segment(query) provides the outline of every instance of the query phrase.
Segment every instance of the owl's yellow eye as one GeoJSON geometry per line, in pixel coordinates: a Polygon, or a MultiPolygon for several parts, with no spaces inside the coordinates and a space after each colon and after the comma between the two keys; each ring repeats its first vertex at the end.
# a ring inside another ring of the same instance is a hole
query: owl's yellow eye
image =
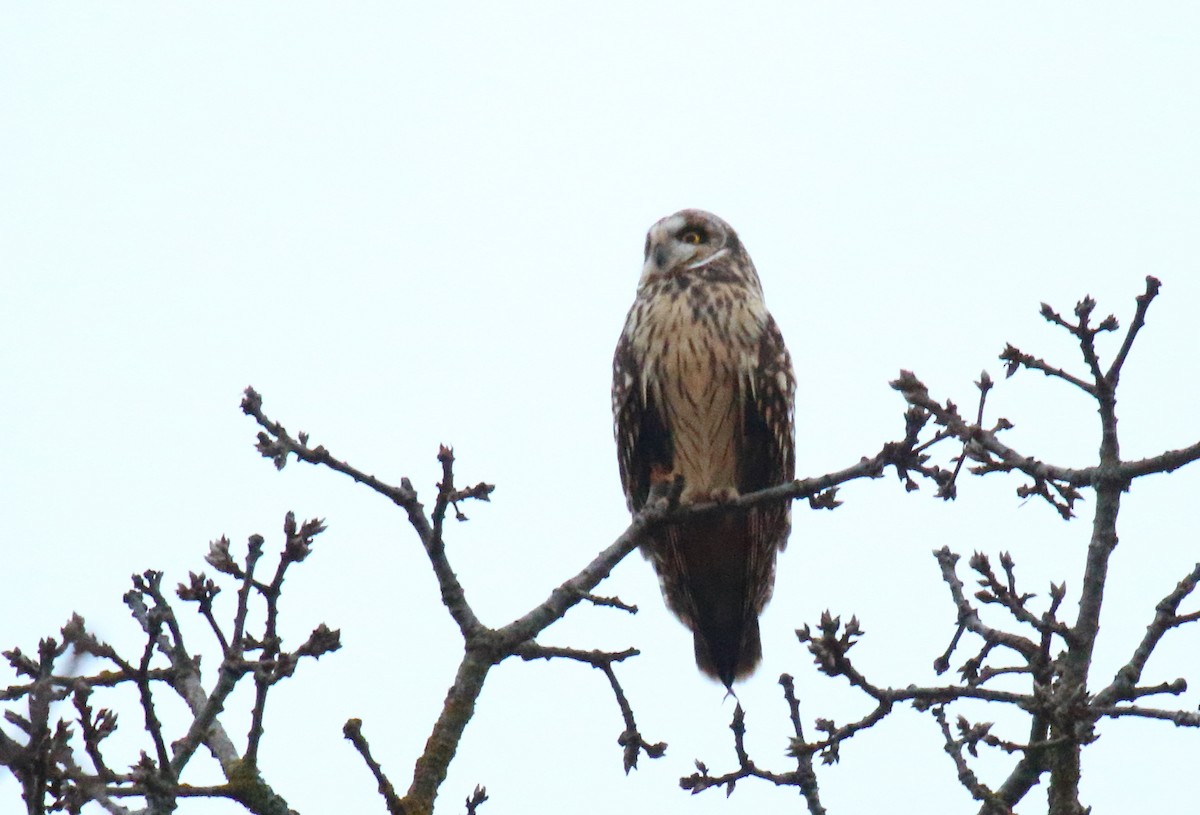
{"type": "Polygon", "coordinates": [[[703,242],[704,238],[703,234],[698,230],[688,230],[680,235],[680,240],[685,243],[694,244],[699,244],[703,242]]]}

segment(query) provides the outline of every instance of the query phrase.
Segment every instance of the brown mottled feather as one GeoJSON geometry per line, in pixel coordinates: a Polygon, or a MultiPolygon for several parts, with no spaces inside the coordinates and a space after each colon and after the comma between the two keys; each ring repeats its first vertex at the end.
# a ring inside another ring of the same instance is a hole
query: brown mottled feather
{"type": "MultiPolygon", "coordinates": [[[[646,504],[655,475],[685,474],[684,502],[751,492],[794,479],[793,376],[789,357],[777,326],[766,310],[755,268],[733,230],[714,215],[689,209],[656,223],[647,239],[647,268],[614,356],[613,406],[621,477],[631,512],[646,504]],[[698,259],[694,253],[677,262],[655,263],[652,248],[667,244],[676,253],[687,251],[671,241],[690,229],[703,229],[714,241],[698,259]]],[[[790,529],[790,506],[781,504],[725,512],[658,530],[642,547],[658,573],[667,605],[694,634],[697,666],[727,686],[751,673],[762,657],[757,619],[772,594],[776,552],[784,548],[790,529]]]]}

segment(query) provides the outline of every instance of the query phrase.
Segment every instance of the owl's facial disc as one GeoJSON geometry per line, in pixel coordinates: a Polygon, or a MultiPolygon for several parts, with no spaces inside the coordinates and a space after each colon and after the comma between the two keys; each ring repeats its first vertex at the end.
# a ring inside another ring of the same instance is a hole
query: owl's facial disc
{"type": "Polygon", "coordinates": [[[647,236],[645,259],[641,282],[643,283],[695,269],[709,262],[727,251],[721,244],[721,235],[714,233],[712,225],[688,210],[662,219],[651,228],[647,236]]]}
{"type": "Polygon", "coordinates": [[[729,252],[728,247],[724,247],[713,253],[702,257],[683,267],[687,270],[694,270],[706,265],[729,252]]]}

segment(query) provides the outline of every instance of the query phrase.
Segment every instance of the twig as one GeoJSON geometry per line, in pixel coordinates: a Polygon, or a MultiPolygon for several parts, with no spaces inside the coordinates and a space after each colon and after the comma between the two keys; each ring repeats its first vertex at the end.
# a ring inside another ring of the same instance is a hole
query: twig
{"type": "Polygon", "coordinates": [[[1137,717],[1169,721],[1180,727],[1200,727],[1200,712],[1192,711],[1154,709],[1131,705],[1113,706],[1091,705],[1088,710],[1092,715],[1112,718],[1125,717],[1137,717]]]}
{"type": "Polygon", "coordinates": [[[488,800],[488,796],[486,792],[486,788],[477,784],[471,796],[466,799],[466,807],[467,815],[475,815],[482,804],[488,800]]]}
{"type": "Polygon", "coordinates": [[[1166,632],[1190,620],[1177,616],[1179,606],[1200,584],[1200,563],[1197,563],[1191,572],[1180,581],[1175,588],[1156,605],[1156,614],[1127,664],[1120,668],[1111,683],[1096,695],[1094,703],[1100,707],[1131,698],[1130,694],[1142,675],[1146,662],[1166,632]]]}
{"type": "Polygon", "coordinates": [[[1041,359],[1022,352],[1010,343],[1000,355],[1000,359],[1006,362],[1006,375],[1011,378],[1019,368],[1040,371],[1047,376],[1058,378],[1078,388],[1091,396],[1095,396],[1096,392],[1094,384],[1085,381],[1061,369],[1051,365],[1041,359]]]}
{"type": "Polygon", "coordinates": [[[1136,338],[1139,332],[1145,323],[1145,318],[1150,304],[1160,291],[1161,282],[1153,276],[1146,276],[1146,291],[1135,299],[1137,304],[1134,317],[1123,341],[1105,377],[1114,388],[1118,383],[1121,371],[1136,338]]]}
{"type": "MultiPolygon", "coordinates": [[[[149,663],[155,651],[155,646],[159,638],[163,621],[163,617],[159,608],[151,610],[148,618],[147,641],[135,677],[141,700],[145,723],[145,728],[153,740],[158,762],[158,771],[170,775],[170,760],[162,734],[162,728],[155,711],[148,673],[149,663]]],[[[161,573],[146,572],[149,581],[154,582],[161,579],[161,573]]]]}
{"type": "Polygon", "coordinates": [[[706,765],[700,761],[695,762],[698,772],[680,779],[680,787],[694,795],[709,789],[725,787],[727,796],[732,794],[739,780],[752,777],[770,781],[777,786],[799,786],[798,772],[782,773],[775,773],[758,768],[747,754],[744,743],[745,731],[744,711],[739,703],[736,707],[730,728],[734,735],[735,753],[738,759],[738,770],[719,776],[711,776],[706,765]]]}
{"type": "MultiPolygon", "coordinates": [[[[799,788],[804,796],[810,815],[825,815],[826,811],[820,801],[818,784],[812,760],[813,751],[792,749],[792,752],[797,761],[796,777],[799,788]]],[[[799,710],[799,701],[795,694],[793,677],[786,673],[781,675],[779,682],[783,690],[795,736],[793,746],[806,744],[804,737],[799,710]]]]}
{"type": "Polygon", "coordinates": [[[980,584],[985,589],[975,594],[976,598],[986,603],[999,603],[1017,620],[1031,626],[1044,635],[1056,635],[1068,640],[1071,636],[1071,629],[1065,624],[1057,620],[1052,611],[1040,616],[1034,614],[1027,609],[1025,604],[1034,595],[1022,595],[1017,592],[1015,583],[1014,563],[1009,552],[1002,552],[1000,556],[1001,565],[1006,574],[1007,584],[1001,583],[992,569],[988,557],[982,553],[976,552],[970,560],[970,567],[981,576],[980,584]]]}
{"type": "MultiPolygon", "coordinates": [[[[968,765],[962,751],[966,739],[956,739],[952,734],[943,708],[939,706],[932,709],[931,713],[938,723],[943,735],[945,752],[950,756],[955,765],[960,783],[970,792],[973,798],[985,804],[984,811],[990,815],[1011,815],[1011,810],[998,795],[981,782],[968,765]]],[[[960,718],[960,728],[965,728],[965,721],[960,718]]]]}
{"type": "Polygon", "coordinates": [[[944,581],[950,589],[952,597],[958,610],[958,623],[983,638],[986,642],[1004,646],[1018,652],[1028,660],[1034,660],[1038,653],[1038,646],[1030,640],[1024,637],[992,628],[984,624],[966,598],[963,585],[957,576],[955,566],[960,556],[951,552],[947,546],[933,552],[939,564],[944,581]]]}
{"type": "Polygon", "coordinates": [[[637,767],[639,754],[643,751],[652,759],[664,756],[667,746],[665,742],[651,744],[645,741],[637,727],[632,709],[613,669],[613,664],[640,654],[637,650],[631,648],[621,652],[612,653],[595,650],[589,651],[567,648],[544,646],[534,642],[523,643],[515,652],[524,660],[563,658],[588,664],[604,673],[609,681],[626,727],[617,741],[622,748],[625,773],[637,767]]]}
{"type": "Polygon", "coordinates": [[[384,797],[387,808],[391,815],[402,815],[406,812],[402,802],[393,786],[384,773],[380,764],[374,760],[371,754],[369,744],[362,732],[362,719],[352,718],[347,721],[343,728],[344,737],[349,740],[360,754],[377,781],[379,793],[384,797]]]}
{"type": "Polygon", "coordinates": [[[603,597],[588,593],[584,593],[581,598],[591,603],[595,606],[616,608],[627,612],[631,614],[637,614],[639,610],[637,605],[624,603],[619,597],[603,597]]]}
{"type": "MultiPolygon", "coordinates": [[[[278,469],[284,467],[289,454],[312,465],[322,465],[346,475],[390,500],[405,511],[424,548],[438,581],[443,603],[466,639],[482,629],[482,625],[467,601],[465,593],[425,512],[410,481],[404,477],[399,487],[392,486],[333,457],[323,446],[309,448],[306,435],[301,433],[299,439],[292,438],[283,426],[269,419],[262,411],[262,397],[252,388],[247,388],[242,403],[243,412],[253,417],[265,431],[258,436],[258,448],[264,457],[272,459],[278,469]]],[[[490,485],[481,485],[484,493],[490,492],[490,485]]]]}

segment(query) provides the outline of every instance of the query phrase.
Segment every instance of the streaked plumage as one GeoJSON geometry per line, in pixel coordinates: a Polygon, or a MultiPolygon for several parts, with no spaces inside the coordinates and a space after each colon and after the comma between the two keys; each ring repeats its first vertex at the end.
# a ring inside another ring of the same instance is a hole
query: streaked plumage
{"type": "MultiPolygon", "coordinates": [[[[719,501],[794,479],[793,371],[780,331],[766,308],[756,270],[733,229],[719,217],[700,210],[684,210],[654,223],[647,235],[643,273],[614,356],[613,408],[621,478],[631,513],[643,508],[653,483],[683,476],[682,503],[719,501]]],[[[785,547],[790,528],[790,506],[786,503],[725,512],[663,528],[642,546],[657,571],[667,605],[693,633],[698,668],[728,685],[750,674],[762,658],[757,618],[772,594],[776,553],[785,547]]]]}

